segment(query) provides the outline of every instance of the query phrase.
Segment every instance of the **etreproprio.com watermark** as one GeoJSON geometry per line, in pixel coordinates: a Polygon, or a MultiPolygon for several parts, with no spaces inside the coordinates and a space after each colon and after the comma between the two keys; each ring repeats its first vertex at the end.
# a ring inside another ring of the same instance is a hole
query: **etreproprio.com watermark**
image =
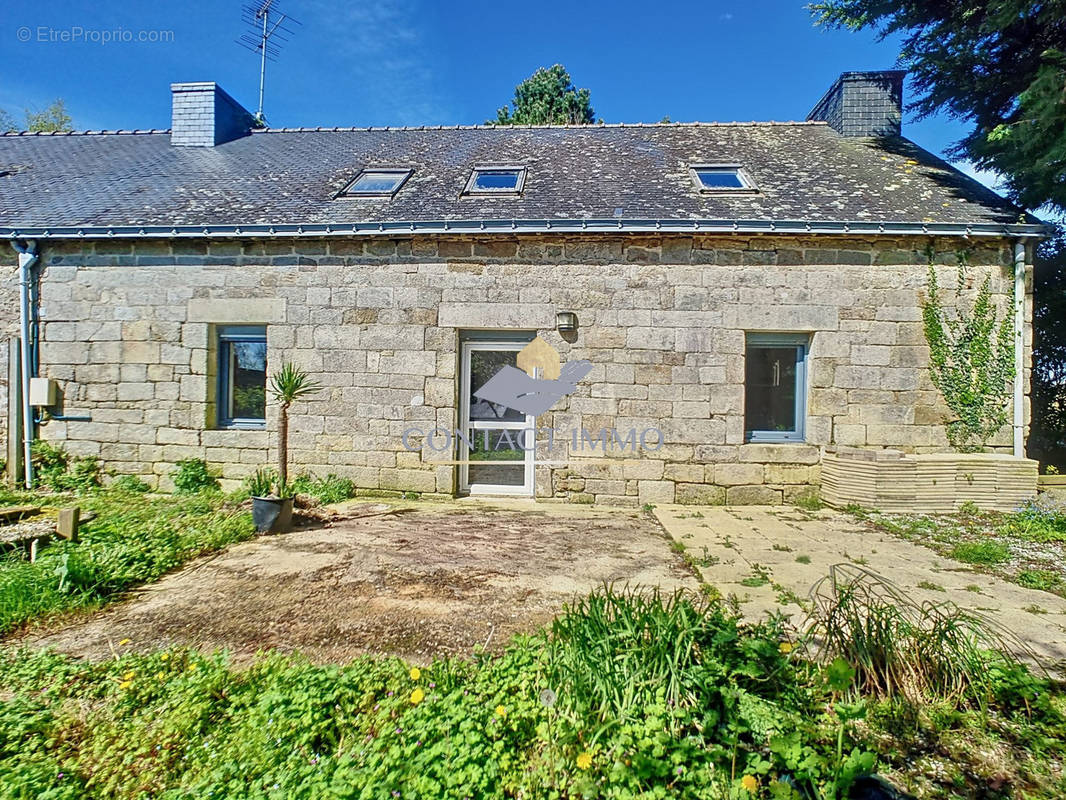
{"type": "Polygon", "coordinates": [[[61,27],[40,25],[38,26],[19,26],[16,31],[18,41],[28,43],[55,43],[72,44],[85,43],[101,45],[139,43],[172,43],[175,39],[174,30],[135,30],[122,27],[110,28],[89,28],[76,25],[61,27]]]}

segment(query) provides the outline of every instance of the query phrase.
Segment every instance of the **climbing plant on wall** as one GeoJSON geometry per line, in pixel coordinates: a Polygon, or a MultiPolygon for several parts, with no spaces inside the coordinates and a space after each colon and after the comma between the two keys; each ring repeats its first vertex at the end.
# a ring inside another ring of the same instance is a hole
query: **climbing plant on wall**
{"type": "MultiPolygon", "coordinates": [[[[930,349],[930,376],[954,416],[947,424],[947,436],[952,446],[961,452],[981,451],[993,435],[1008,422],[1014,374],[1014,345],[1011,315],[1008,311],[1001,320],[992,296],[990,275],[985,277],[971,305],[967,308],[960,296],[954,314],[947,313],[942,303],[932,252],[929,252],[928,294],[922,304],[925,336],[930,349]]],[[[960,250],[957,254],[960,290],[964,284],[968,253],[960,250]]]]}

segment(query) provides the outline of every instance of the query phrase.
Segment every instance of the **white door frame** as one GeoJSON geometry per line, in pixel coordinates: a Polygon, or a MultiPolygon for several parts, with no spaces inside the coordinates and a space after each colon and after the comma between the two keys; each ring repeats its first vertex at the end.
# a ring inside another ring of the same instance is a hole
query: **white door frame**
{"type": "Polygon", "coordinates": [[[529,343],[503,339],[495,341],[486,339],[463,342],[461,350],[460,381],[459,428],[470,442],[479,430],[513,430],[520,431],[533,430],[533,446],[525,451],[523,461],[486,461],[485,464],[510,465],[520,465],[524,467],[522,485],[469,484],[469,463],[470,453],[464,441],[457,436],[457,458],[459,462],[459,491],[475,495],[507,495],[532,497],[534,493],[535,459],[535,417],[526,414],[524,421],[470,421],[469,404],[471,393],[471,353],[475,351],[520,351],[529,343]]]}

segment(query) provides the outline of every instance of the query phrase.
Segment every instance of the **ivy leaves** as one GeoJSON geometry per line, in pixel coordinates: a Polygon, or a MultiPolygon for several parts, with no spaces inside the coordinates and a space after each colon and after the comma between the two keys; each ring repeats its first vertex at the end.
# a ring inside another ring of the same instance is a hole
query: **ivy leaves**
{"type": "MultiPolygon", "coordinates": [[[[960,302],[953,317],[949,317],[942,304],[933,258],[930,253],[927,296],[922,305],[924,333],[930,349],[930,372],[932,381],[955,416],[946,426],[949,442],[959,452],[976,452],[982,450],[993,435],[1008,422],[1009,406],[1015,374],[1013,332],[1009,313],[1000,321],[991,293],[991,276],[986,276],[969,310],[960,302]]],[[[965,251],[957,253],[959,264],[959,284],[962,285],[967,258],[965,251]]]]}

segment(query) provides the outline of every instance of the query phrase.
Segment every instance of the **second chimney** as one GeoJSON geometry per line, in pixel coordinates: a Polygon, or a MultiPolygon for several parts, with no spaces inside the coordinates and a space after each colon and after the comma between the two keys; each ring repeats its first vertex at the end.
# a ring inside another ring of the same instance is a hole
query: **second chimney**
{"type": "Polygon", "coordinates": [[[906,71],[894,70],[864,72],[846,72],[841,75],[807,116],[807,121],[825,121],[844,137],[898,136],[901,131],[903,84],[906,71]]]}
{"type": "Polygon", "coordinates": [[[214,82],[172,83],[172,111],[171,144],[175,146],[189,146],[212,147],[249,134],[254,122],[253,116],[214,82]]]}

